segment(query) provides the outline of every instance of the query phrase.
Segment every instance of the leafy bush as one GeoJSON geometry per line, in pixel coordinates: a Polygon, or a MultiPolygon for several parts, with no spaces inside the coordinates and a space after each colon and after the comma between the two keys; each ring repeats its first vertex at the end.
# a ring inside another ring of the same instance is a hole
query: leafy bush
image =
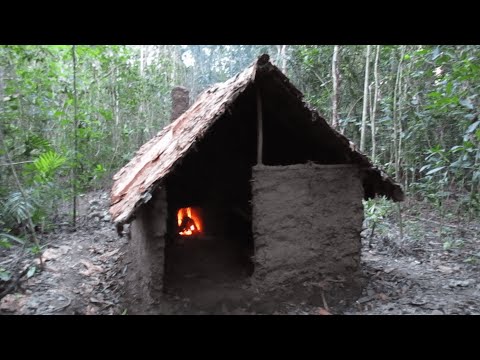
{"type": "Polygon", "coordinates": [[[363,201],[364,209],[365,220],[368,227],[372,229],[370,236],[371,238],[374,234],[375,229],[380,222],[392,212],[392,202],[388,200],[384,197],[379,198],[371,199],[363,201]]]}
{"type": "Polygon", "coordinates": [[[31,186],[24,190],[26,197],[25,199],[20,191],[13,191],[7,194],[5,200],[0,205],[0,223],[7,224],[7,229],[22,228],[30,217],[35,225],[42,223],[56,210],[56,204],[63,193],[54,182],[54,179],[60,169],[67,159],[51,150],[41,154],[31,163],[25,166],[24,176],[29,180],[25,182],[31,186]]]}

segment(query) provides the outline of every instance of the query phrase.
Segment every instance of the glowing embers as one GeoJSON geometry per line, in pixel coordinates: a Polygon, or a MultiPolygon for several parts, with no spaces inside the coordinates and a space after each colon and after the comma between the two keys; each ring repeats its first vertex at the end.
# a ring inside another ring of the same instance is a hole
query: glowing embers
{"type": "Polygon", "coordinates": [[[199,234],[202,232],[202,225],[201,221],[200,212],[194,208],[190,207],[178,209],[177,216],[178,230],[178,234],[184,236],[189,236],[199,234]]]}

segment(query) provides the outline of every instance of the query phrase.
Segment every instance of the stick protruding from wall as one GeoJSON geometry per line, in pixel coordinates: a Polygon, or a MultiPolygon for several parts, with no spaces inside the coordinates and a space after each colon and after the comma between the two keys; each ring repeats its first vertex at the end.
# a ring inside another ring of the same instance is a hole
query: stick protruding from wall
{"type": "Polygon", "coordinates": [[[259,165],[263,164],[263,121],[262,104],[262,100],[260,90],[261,89],[257,87],[256,97],[257,105],[257,164],[259,165]]]}

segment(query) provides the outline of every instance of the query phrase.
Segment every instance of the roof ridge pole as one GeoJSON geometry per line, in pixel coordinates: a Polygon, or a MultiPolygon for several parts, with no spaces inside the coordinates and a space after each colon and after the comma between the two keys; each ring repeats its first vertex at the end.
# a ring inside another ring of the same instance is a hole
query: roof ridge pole
{"type": "Polygon", "coordinates": [[[257,165],[261,165],[263,164],[262,160],[263,156],[263,125],[262,102],[260,88],[258,84],[257,83],[256,90],[257,113],[257,165]]]}

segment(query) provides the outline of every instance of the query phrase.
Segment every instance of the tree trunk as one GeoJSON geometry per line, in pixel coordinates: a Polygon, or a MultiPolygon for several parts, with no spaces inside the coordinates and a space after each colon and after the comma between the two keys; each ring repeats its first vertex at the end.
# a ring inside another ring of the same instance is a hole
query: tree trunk
{"type": "Polygon", "coordinates": [[[280,69],[285,75],[286,73],[287,68],[286,65],[286,51],[287,45],[278,45],[276,46],[277,50],[277,62],[280,69]]]}
{"type": "Polygon", "coordinates": [[[372,111],[370,115],[371,123],[371,155],[372,163],[375,163],[376,157],[376,115],[378,98],[379,90],[378,67],[380,50],[380,45],[377,45],[376,50],[375,60],[374,67],[374,95],[373,102],[372,111]]]}
{"type": "MultiPolygon", "coordinates": [[[[142,45],[140,49],[140,91],[141,97],[138,111],[137,120],[137,124],[144,124],[145,114],[146,113],[145,108],[145,88],[144,83],[145,79],[144,79],[146,59],[148,58],[148,47],[142,45]]],[[[144,141],[143,133],[145,125],[144,125],[139,128],[137,126],[138,135],[138,139],[137,143],[139,146],[143,145],[144,141]]],[[[115,109],[117,103],[115,100],[115,109]]],[[[155,51],[155,47],[153,50],[155,51]]]]}
{"type": "Polygon", "coordinates": [[[72,187],[73,195],[73,216],[72,214],[73,229],[76,230],[76,221],[77,199],[77,178],[78,156],[78,127],[77,104],[76,73],[76,47],[74,44],[72,47],[73,73],[73,85],[74,107],[74,117],[73,121],[74,125],[74,163],[72,171],[73,173],[72,187]]]}
{"type": "Polygon", "coordinates": [[[0,100],[3,101],[4,95],[3,96],[4,92],[4,72],[3,67],[0,66],[0,100]]]}
{"type": "Polygon", "coordinates": [[[282,58],[281,65],[281,69],[284,74],[286,74],[287,70],[287,59],[286,57],[287,45],[282,45],[281,52],[281,60],[282,58]]]}
{"type": "Polygon", "coordinates": [[[405,53],[405,48],[403,45],[401,49],[400,59],[398,64],[395,85],[394,89],[393,104],[393,111],[392,115],[394,131],[393,137],[394,135],[393,147],[394,145],[393,157],[395,165],[395,178],[398,183],[401,177],[400,174],[400,157],[401,153],[400,149],[401,141],[401,126],[399,123],[398,114],[399,92],[401,96],[401,84],[402,68],[403,60],[405,53]]]}
{"type": "MultiPolygon", "coordinates": [[[[4,70],[2,66],[0,64],[0,102],[3,102],[4,96],[4,70]]],[[[5,176],[4,171],[0,172],[0,183],[3,183],[4,179],[2,178],[5,176]]],[[[3,131],[3,125],[4,121],[3,118],[1,123],[0,121],[0,131],[4,132],[3,131]]],[[[0,105],[0,115],[2,110],[3,112],[3,105],[4,104],[0,105]]],[[[3,162],[3,158],[4,156],[0,154],[0,161],[3,162]]]]}
{"type": "Polygon", "coordinates": [[[370,45],[367,45],[365,67],[365,72],[364,89],[362,118],[361,131],[360,147],[360,151],[365,152],[366,135],[366,129],[368,98],[368,88],[369,74],[370,52],[370,45]]]}
{"type": "Polygon", "coordinates": [[[140,76],[143,77],[144,71],[144,61],[145,53],[144,46],[142,45],[140,45],[140,76]]]}
{"type": "Polygon", "coordinates": [[[337,130],[339,118],[338,113],[338,107],[339,103],[338,92],[340,82],[339,71],[339,52],[340,46],[335,44],[332,60],[332,80],[333,84],[332,105],[332,127],[337,130]]]}
{"type": "Polygon", "coordinates": [[[178,46],[176,45],[174,45],[171,53],[170,56],[172,60],[172,74],[171,81],[172,85],[178,85],[177,82],[177,66],[178,50],[178,46]]]}
{"type": "MultiPolygon", "coordinates": [[[[398,108],[399,112],[398,118],[399,130],[398,153],[398,159],[397,168],[400,175],[396,180],[400,182],[400,179],[405,179],[405,176],[401,176],[405,172],[408,167],[402,166],[406,161],[402,161],[403,153],[403,138],[404,126],[402,121],[403,117],[404,104],[405,104],[407,97],[407,79],[405,79],[403,85],[403,92],[400,88],[399,104],[398,108]]],[[[406,182],[404,186],[406,190],[406,182]]],[[[408,172],[407,175],[408,177],[408,172]]]]}
{"type": "MultiPolygon", "coordinates": [[[[118,68],[115,68],[114,73],[115,73],[114,78],[115,78],[114,89],[114,98],[115,104],[114,102],[115,110],[115,126],[117,130],[117,135],[119,135],[120,131],[120,112],[119,95],[117,82],[118,76],[118,68]]],[[[115,147],[118,147],[119,140],[119,136],[117,136],[115,147]]]]}

